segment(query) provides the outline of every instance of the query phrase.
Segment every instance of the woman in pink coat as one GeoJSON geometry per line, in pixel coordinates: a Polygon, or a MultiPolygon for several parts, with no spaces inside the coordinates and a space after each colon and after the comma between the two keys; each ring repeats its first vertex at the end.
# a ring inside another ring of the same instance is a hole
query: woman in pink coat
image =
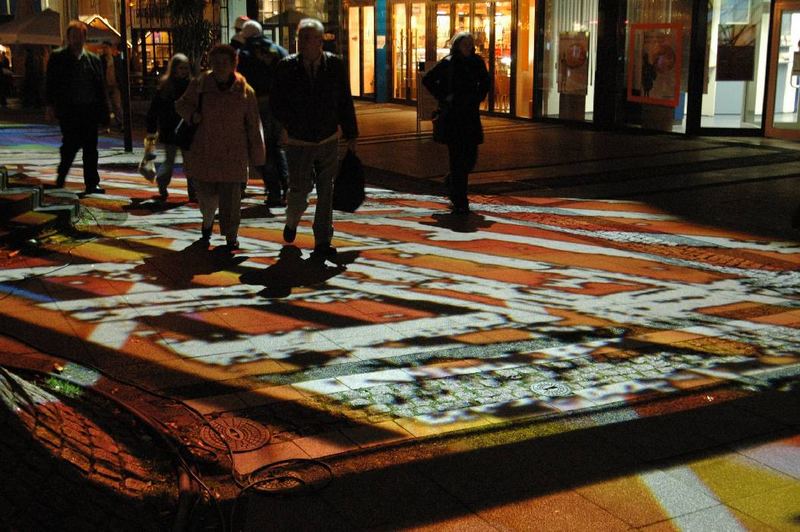
{"type": "Polygon", "coordinates": [[[226,238],[227,247],[231,250],[239,249],[238,230],[240,221],[241,189],[250,176],[259,177],[257,168],[265,164],[265,148],[263,134],[255,92],[235,70],[237,58],[235,50],[229,45],[222,44],[214,47],[209,54],[210,71],[204,72],[192,81],[184,94],[175,104],[176,111],[185,119],[198,126],[188,154],[191,177],[194,182],[202,218],[202,241],[210,242],[214,218],[218,207],[220,231],[226,238]]]}

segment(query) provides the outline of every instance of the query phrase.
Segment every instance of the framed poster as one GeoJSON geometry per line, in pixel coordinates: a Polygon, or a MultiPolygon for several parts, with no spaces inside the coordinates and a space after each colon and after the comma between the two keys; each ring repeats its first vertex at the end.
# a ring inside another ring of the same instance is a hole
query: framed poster
{"type": "Polygon", "coordinates": [[[558,92],[563,94],[586,95],[588,91],[588,68],[589,58],[588,54],[589,36],[588,32],[560,32],[559,38],[558,92]]]}
{"type": "Polygon", "coordinates": [[[630,101],[670,107],[676,107],[679,102],[681,79],[682,51],[681,28],[679,24],[632,24],[630,28],[628,81],[627,86],[627,99],[630,101]]]}

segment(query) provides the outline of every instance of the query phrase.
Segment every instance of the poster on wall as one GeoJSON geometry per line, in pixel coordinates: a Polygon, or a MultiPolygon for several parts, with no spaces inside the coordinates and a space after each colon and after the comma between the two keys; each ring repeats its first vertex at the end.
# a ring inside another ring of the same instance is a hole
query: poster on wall
{"type": "Polygon", "coordinates": [[[588,32],[561,32],[559,36],[559,58],[558,81],[558,92],[562,94],[579,95],[586,95],[588,90],[588,58],[589,36],[588,32]]]}
{"type": "Polygon", "coordinates": [[[728,24],[719,26],[716,77],[716,81],[754,81],[754,75],[756,28],[756,24],[728,24]]]}
{"type": "Polygon", "coordinates": [[[679,101],[681,81],[681,73],[682,53],[680,24],[631,24],[630,29],[630,37],[627,97],[629,101],[672,107],[676,107],[679,101]]]}

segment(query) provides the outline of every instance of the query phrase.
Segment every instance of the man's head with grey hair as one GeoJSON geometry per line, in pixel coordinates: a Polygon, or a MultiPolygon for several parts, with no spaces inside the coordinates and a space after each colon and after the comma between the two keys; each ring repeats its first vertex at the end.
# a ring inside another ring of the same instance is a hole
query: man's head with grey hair
{"type": "Polygon", "coordinates": [[[308,28],[312,28],[318,32],[321,37],[324,33],[324,27],[321,21],[317,19],[313,18],[305,18],[300,20],[298,24],[297,30],[298,34],[302,31],[308,28]]]}
{"type": "Polygon", "coordinates": [[[312,62],[317,61],[322,54],[322,49],[324,30],[324,26],[319,20],[312,18],[305,18],[300,21],[298,25],[297,38],[297,49],[298,53],[305,61],[312,62]]]}

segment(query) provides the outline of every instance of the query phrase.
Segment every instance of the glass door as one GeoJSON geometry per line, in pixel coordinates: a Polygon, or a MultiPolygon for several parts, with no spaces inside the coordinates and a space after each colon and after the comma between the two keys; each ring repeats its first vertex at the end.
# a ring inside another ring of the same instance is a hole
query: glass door
{"type": "MultiPolygon", "coordinates": [[[[464,31],[470,31],[475,39],[476,54],[485,62],[492,81],[489,97],[481,103],[480,110],[509,114],[512,107],[512,57],[512,3],[507,1],[493,3],[489,2],[473,2],[441,3],[435,4],[436,59],[440,60],[449,54],[451,37],[455,34],[464,31]]],[[[526,55],[525,66],[532,65],[532,60],[526,55]]],[[[524,106],[527,113],[530,108],[529,97],[524,106]]],[[[521,93],[530,95],[531,91],[523,91],[521,93]]]]}
{"type": "Polygon", "coordinates": [[[765,134],[769,137],[800,140],[800,114],[798,107],[800,100],[800,2],[785,2],[776,5],[773,21],[772,43],[768,84],[765,134]]]}
{"type": "Polygon", "coordinates": [[[707,57],[704,71],[701,122],[701,127],[715,128],[757,129],[761,127],[766,80],[766,67],[770,4],[756,0],[709,0],[708,26],[706,47],[707,57]]]}
{"type": "Polygon", "coordinates": [[[360,7],[348,7],[348,45],[349,73],[351,93],[354,96],[361,96],[361,42],[360,11],[360,7]]]}
{"type": "Polygon", "coordinates": [[[426,27],[425,4],[420,2],[396,3],[392,5],[392,61],[393,65],[392,94],[393,99],[416,101],[416,81],[418,65],[426,60],[426,27]]]}
{"type": "Polygon", "coordinates": [[[626,87],[622,109],[618,119],[627,125],[639,126],[646,129],[686,133],[686,97],[688,90],[688,78],[689,66],[692,62],[690,40],[692,33],[692,14],[693,0],[627,0],[625,75],[626,87]]]}
{"type": "Polygon", "coordinates": [[[496,2],[494,8],[494,59],[493,63],[494,69],[494,86],[493,111],[503,113],[511,113],[511,83],[512,63],[511,44],[512,46],[511,2],[496,2]]]}
{"type": "Polygon", "coordinates": [[[375,55],[374,18],[374,5],[352,6],[348,8],[348,55],[351,92],[353,96],[374,97],[375,93],[375,55]]]}

